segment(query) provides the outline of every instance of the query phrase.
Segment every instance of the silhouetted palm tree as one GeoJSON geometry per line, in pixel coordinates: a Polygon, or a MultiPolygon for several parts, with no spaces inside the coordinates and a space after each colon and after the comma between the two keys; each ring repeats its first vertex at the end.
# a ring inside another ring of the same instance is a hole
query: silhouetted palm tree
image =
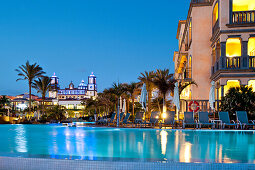
{"type": "Polygon", "coordinates": [[[29,61],[27,61],[25,65],[23,65],[19,66],[16,70],[18,72],[18,76],[22,77],[16,80],[17,81],[22,80],[26,80],[28,81],[29,89],[29,115],[31,112],[31,94],[32,84],[36,78],[43,77],[43,73],[44,75],[45,73],[40,66],[35,63],[30,65],[29,61]]]}
{"type": "Polygon", "coordinates": [[[40,78],[39,77],[37,81],[36,79],[32,85],[32,87],[36,89],[38,93],[41,93],[42,97],[42,111],[43,115],[45,113],[44,110],[44,106],[45,98],[51,86],[50,85],[51,80],[50,77],[45,76],[45,77],[40,78]]]}
{"type": "Polygon", "coordinates": [[[195,85],[198,86],[196,82],[193,80],[189,80],[191,81],[187,81],[183,82],[181,80],[179,83],[179,95],[181,95],[182,91],[186,88],[191,85],[195,85]]]}
{"type": "Polygon", "coordinates": [[[166,110],[166,104],[165,102],[166,98],[166,94],[169,92],[173,92],[174,90],[175,85],[174,85],[176,81],[173,76],[173,74],[170,74],[168,69],[161,70],[157,69],[154,80],[153,81],[154,84],[162,95],[163,101],[163,112],[167,111],[166,110]]]}
{"type": "Polygon", "coordinates": [[[144,82],[146,84],[146,88],[148,95],[148,113],[147,118],[151,113],[151,105],[152,93],[154,86],[153,80],[155,77],[155,73],[152,71],[149,72],[145,71],[145,72],[140,74],[142,75],[137,78],[142,82],[138,82],[140,83],[137,85],[141,86],[144,82]]]}
{"type": "MultiPolygon", "coordinates": [[[[133,82],[129,83],[131,84],[125,84],[125,90],[126,92],[130,97],[132,101],[132,115],[134,115],[134,105],[135,95],[135,91],[137,88],[137,83],[133,82]]],[[[128,104],[127,110],[129,111],[129,101],[128,104]]]]}

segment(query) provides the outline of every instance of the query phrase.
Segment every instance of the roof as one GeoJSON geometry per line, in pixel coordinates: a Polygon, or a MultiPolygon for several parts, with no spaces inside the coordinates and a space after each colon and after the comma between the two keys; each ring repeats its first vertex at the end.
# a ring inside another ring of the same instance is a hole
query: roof
{"type": "Polygon", "coordinates": [[[178,39],[181,29],[181,25],[186,23],[186,20],[179,20],[178,25],[176,38],[178,39]]]}

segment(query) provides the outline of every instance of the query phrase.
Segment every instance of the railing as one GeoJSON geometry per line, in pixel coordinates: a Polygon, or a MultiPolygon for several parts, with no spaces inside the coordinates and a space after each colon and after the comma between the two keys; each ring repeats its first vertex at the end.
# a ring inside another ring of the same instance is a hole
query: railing
{"type": "Polygon", "coordinates": [[[255,56],[253,56],[249,58],[249,68],[255,68],[255,56]]]}
{"type": "Polygon", "coordinates": [[[233,12],[232,19],[233,24],[244,24],[255,23],[255,11],[239,11],[237,12],[233,12]]]}
{"type": "Polygon", "coordinates": [[[240,57],[226,57],[226,67],[227,69],[231,69],[234,68],[232,69],[239,68],[240,68],[240,57]]]}
{"type": "MultiPolygon", "coordinates": [[[[199,106],[199,110],[197,111],[202,112],[207,112],[212,113],[213,111],[210,106],[209,101],[210,100],[180,100],[180,111],[181,113],[185,112],[189,112],[190,110],[189,111],[189,106],[188,106],[191,101],[195,101],[198,102],[199,106]]],[[[220,100],[216,100],[214,104],[214,107],[216,111],[218,111],[220,106],[220,102],[221,102],[220,100]]]]}

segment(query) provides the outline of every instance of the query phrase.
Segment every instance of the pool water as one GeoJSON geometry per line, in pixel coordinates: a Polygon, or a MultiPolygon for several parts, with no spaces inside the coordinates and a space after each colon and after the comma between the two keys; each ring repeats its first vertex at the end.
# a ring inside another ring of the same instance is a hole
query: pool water
{"type": "Polygon", "coordinates": [[[40,157],[41,158],[72,159],[97,160],[111,160],[116,161],[120,160],[133,161],[164,161],[187,162],[218,162],[233,163],[237,162],[242,163],[255,163],[255,138],[254,131],[234,131],[194,130],[163,130],[155,129],[103,128],[81,127],[69,127],[45,125],[0,125],[0,156],[40,157]]]}

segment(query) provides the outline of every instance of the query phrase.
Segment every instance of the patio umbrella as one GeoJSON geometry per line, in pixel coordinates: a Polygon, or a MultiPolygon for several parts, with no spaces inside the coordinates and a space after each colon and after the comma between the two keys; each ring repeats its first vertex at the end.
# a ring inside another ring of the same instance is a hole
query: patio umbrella
{"type": "Polygon", "coordinates": [[[209,98],[209,102],[210,106],[213,111],[215,110],[214,106],[215,98],[215,82],[213,81],[212,80],[211,85],[212,85],[210,89],[209,98]]]}
{"type": "Polygon", "coordinates": [[[180,106],[179,93],[178,82],[176,82],[175,85],[174,90],[174,94],[173,103],[175,104],[177,112],[177,120],[179,120],[178,110],[179,111],[180,110],[180,106]]]}
{"type": "Polygon", "coordinates": [[[141,104],[144,110],[146,110],[146,104],[147,94],[146,85],[144,82],[142,89],[139,103],[141,104]]]}
{"type": "Polygon", "coordinates": [[[119,108],[122,113],[122,97],[120,95],[120,103],[119,104],[120,108],[119,108]]]}
{"type": "Polygon", "coordinates": [[[126,100],[124,98],[123,103],[122,112],[124,112],[125,114],[126,110],[126,100]]]}

